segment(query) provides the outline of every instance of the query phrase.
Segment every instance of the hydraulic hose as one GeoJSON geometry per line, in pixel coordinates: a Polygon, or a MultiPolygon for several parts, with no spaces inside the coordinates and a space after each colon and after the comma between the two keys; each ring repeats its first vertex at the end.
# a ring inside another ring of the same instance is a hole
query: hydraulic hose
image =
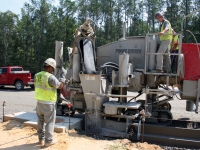
{"type": "Polygon", "coordinates": [[[112,65],[118,67],[119,67],[119,65],[115,63],[111,62],[106,62],[108,63],[104,63],[101,67],[107,65],[112,65]]]}

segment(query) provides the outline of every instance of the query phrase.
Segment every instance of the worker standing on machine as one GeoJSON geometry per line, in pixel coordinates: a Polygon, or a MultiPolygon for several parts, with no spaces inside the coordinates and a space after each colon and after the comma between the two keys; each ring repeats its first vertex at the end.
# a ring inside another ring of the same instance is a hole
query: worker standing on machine
{"type": "Polygon", "coordinates": [[[38,130],[37,128],[39,143],[42,147],[43,145],[47,147],[56,143],[56,141],[53,137],[54,128],[56,116],[56,109],[57,93],[57,89],[62,89],[63,85],[64,85],[65,79],[63,78],[60,79],[60,83],[57,78],[51,73],[53,73],[55,68],[56,68],[56,62],[53,58],[48,58],[44,63],[44,67],[43,65],[44,71],[38,72],[35,76],[35,97],[37,101],[36,113],[38,118],[38,130]],[[46,123],[45,129],[44,127],[44,123],[46,123]]]}
{"type": "MultiPolygon", "coordinates": [[[[178,48],[179,44],[179,38],[177,34],[176,36],[176,31],[175,33],[174,29],[172,29],[172,33],[173,33],[171,45],[170,53],[173,54],[178,54],[179,46],[178,48]]],[[[172,55],[170,56],[171,58],[171,71],[172,73],[176,73],[177,72],[177,68],[178,56],[176,55],[172,55]]]]}
{"type": "MultiPolygon", "coordinates": [[[[158,12],[157,14],[156,12],[155,18],[161,23],[160,26],[160,30],[159,34],[160,38],[160,45],[158,50],[157,53],[169,53],[171,40],[172,40],[172,35],[169,34],[172,34],[172,31],[170,22],[164,18],[164,15],[162,13],[158,12]]],[[[163,72],[163,56],[162,54],[158,54],[157,56],[156,54],[156,71],[154,72],[163,72]]],[[[171,54],[167,55],[167,58],[170,63],[170,55],[171,54]]],[[[171,64],[170,67],[168,68],[171,68],[171,64]]]]}

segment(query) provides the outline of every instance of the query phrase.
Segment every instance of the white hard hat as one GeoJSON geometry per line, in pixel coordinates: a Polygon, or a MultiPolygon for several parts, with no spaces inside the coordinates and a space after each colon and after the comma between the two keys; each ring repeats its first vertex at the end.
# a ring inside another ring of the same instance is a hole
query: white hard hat
{"type": "Polygon", "coordinates": [[[55,69],[56,67],[56,62],[53,58],[49,58],[43,63],[47,64],[55,69]]]}

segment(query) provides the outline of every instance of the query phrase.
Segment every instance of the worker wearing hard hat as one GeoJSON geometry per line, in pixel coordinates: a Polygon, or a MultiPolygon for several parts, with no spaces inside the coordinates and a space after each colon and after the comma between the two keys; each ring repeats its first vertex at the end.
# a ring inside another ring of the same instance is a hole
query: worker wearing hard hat
{"type": "Polygon", "coordinates": [[[39,144],[47,147],[56,143],[56,141],[53,137],[53,133],[54,129],[56,114],[56,109],[57,93],[57,89],[62,89],[63,85],[64,85],[65,79],[63,78],[60,79],[61,83],[52,73],[53,73],[55,68],[56,68],[56,62],[53,58],[48,58],[44,63],[44,67],[43,65],[44,70],[40,72],[35,75],[35,97],[37,101],[36,114],[37,112],[38,120],[38,130],[37,128],[38,134],[39,144]],[[46,123],[46,125],[44,128],[44,123],[46,123]]]}
{"type": "MultiPolygon", "coordinates": [[[[172,30],[170,22],[163,17],[165,16],[161,13],[156,13],[155,17],[160,23],[160,32],[158,33],[160,37],[160,45],[157,53],[161,53],[161,54],[156,55],[156,59],[157,63],[156,64],[156,72],[163,72],[163,55],[162,53],[169,53],[170,45],[172,38],[172,30]]],[[[167,55],[168,62],[170,62],[170,55],[167,55]]],[[[169,67],[168,65],[168,69],[172,67],[171,66],[169,67]]]]}
{"type": "MultiPolygon", "coordinates": [[[[171,45],[170,53],[173,54],[178,54],[179,46],[179,38],[177,34],[176,36],[176,31],[175,33],[174,29],[172,29],[172,33],[173,33],[171,45]]],[[[178,57],[177,55],[172,55],[170,56],[171,58],[171,71],[172,73],[176,73],[177,69],[177,65],[178,57]]]]}

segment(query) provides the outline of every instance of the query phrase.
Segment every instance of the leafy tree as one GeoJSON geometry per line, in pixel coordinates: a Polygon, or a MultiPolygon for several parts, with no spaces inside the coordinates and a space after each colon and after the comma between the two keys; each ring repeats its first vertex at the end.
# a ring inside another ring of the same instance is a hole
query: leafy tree
{"type": "MultiPolygon", "coordinates": [[[[30,0],[29,2],[24,4],[20,15],[16,15],[10,11],[4,12],[0,12],[0,61],[0,65],[20,65],[32,72],[36,72],[41,70],[42,64],[45,59],[50,57],[54,58],[55,52],[55,41],[59,40],[64,42],[64,61],[68,63],[68,54],[67,47],[72,47],[74,43],[74,39],[73,35],[77,27],[83,23],[87,17],[91,18],[94,22],[93,26],[96,34],[96,47],[118,40],[123,36],[123,26],[126,21],[126,32],[127,36],[144,36],[148,33],[153,33],[158,32],[158,23],[154,17],[157,11],[163,12],[166,18],[171,22],[172,26],[177,32],[181,32],[181,23],[183,17],[200,8],[200,0],[139,0],[141,1],[133,0],[59,0],[59,5],[55,7],[53,4],[53,0],[30,0]]],[[[199,26],[200,22],[200,13],[198,12],[184,20],[184,31],[190,29],[195,35],[199,43],[200,41],[200,30],[199,26]]],[[[184,32],[184,41],[194,42],[194,38],[187,32],[184,32]]]]}
{"type": "Polygon", "coordinates": [[[1,53],[0,57],[2,61],[2,65],[6,65],[10,60],[10,56],[12,53],[13,47],[14,43],[13,45],[15,39],[14,38],[16,34],[15,28],[16,30],[16,23],[18,19],[18,16],[10,11],[8,11],[4,13],[2,12],[0,12],[0,44],[0,53],[1,53]]]}

